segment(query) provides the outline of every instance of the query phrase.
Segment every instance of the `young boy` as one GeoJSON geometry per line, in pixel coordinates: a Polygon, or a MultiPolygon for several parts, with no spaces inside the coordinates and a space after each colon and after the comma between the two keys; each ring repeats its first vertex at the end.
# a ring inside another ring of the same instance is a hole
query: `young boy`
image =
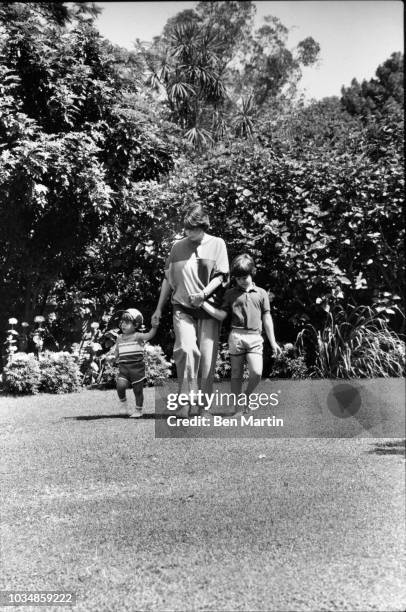
{"type": "Polygon", "coordinates": [[[120,326],[123,333],[117,337],[116,343],[114,349],[115,358],[119,368],[119,373],[117,378],[116,385],[119,400],[121,407],[126,407],[126,389],[132,386],[135,397],[135,411],[129,415],[132,418],[138,418],[142,416],[143,412],[143,387],[145,376],[144,344],[156,335],[157,326],[153,326],[149,332],[145,333],[137,332],[143,323],[142,314],[136,309],[130,308],[125,311],[121,317],[120,326]]]}
{"type": "Polygon", "coordinates": [[[226,291],[220,310],[207,302],[203,302],[203,308],[212,316],[222,322],[231,312],[231,329],[228,340],[231,365],[231,391],[237,398],[242,392],[244,362],[248,364],[249,377],[245,394],[248,398],[260,382],[263,369],[263,339],[261,333],[263,327],[273,350],[276,355],[280,354],[281,350],[275,339],[273,322],[270,312],[270,306],[268,294],[264,289],[257,287],[253,281],[256,270],[253,258],[247,254],[241,254],[234,259],[231,264],[231,275],[235,280],[236,285],[226,291]]]}

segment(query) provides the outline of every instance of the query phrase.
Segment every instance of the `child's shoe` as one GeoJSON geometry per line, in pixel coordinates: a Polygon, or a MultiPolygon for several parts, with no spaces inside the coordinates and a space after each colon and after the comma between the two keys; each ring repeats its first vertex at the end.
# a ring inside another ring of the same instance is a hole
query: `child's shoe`
{"type": "Polygon", "coordinates": [[[143,408],[141,407],[135,406],[135,408],[134,412],[129,415],[131,419],[132,418],[141,418],[143,415],[143,408]]]}

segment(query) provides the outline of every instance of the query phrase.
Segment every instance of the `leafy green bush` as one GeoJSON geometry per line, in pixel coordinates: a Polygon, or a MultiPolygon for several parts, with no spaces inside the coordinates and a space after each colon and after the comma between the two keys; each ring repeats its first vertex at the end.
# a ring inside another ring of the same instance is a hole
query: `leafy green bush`
{"type": "Polygon", "coordinates": [[[271,371],[269,375],[270,378],[295,379],[303,379],[309,376],[309,372],[306,364],[304,355],[299,354],[298,351],[293,344],[287,343],[281,347],[282,349],[282,354],[273,358],[273,360],[271,371]]]}
{"type": "Polygon", "coordinates": [[[329,378],[403,377],[405,370],[405,344],[398,335],[390,330],[386,320],[370,307],[362,306],[358,307],[350,306],[346,310],[338,306],[328,313],[323,327],[318,331],[310,324],[300,333],[298,338],[300,345],[314,351],[316,356],[314,368],[314,373],[319,376],[329,378]]]}
{"type": "Polygon", "coordinates": [[[46,352],[39,362],[40,372],[41,374],[40,391],[50,393],[60,394],[78,391],[81,387],[82,377],[77,363],[71,353],[63,352],[54,353],[46,352]]]}
{"type": "Polygon", "coordinates": [[[24,353],[16,353],[13,357],[11,362],[6,365],[3,371],[3,382],[5,391],[14,394],[35,394],[39,391],[41,380],[41,373],[39,363],[32,353],[28,354],[24,353]]]}

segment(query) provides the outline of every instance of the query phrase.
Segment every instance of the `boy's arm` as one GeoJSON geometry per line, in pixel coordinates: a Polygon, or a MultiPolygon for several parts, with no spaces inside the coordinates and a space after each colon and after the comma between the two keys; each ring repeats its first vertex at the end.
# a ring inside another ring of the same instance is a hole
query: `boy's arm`
{"type": "Polygon", "coordinates": [[[157,325],[153,325],[149,332],[145,333],[138,333],[137,336],[142,340],[145,342],[147,342],[151,339],[156,335],[158,326],[157,325]]]}
{"type": "Polygon", "coordinates": [[[282,353],[281,349],[277,343],[275,338],[273,320],[270,312],[265,312],[262,317],[263,326],[271,346],[276,356],[282,353]]]}
{"type": "Polygon", "coordinates": [[[215,307],[206,301],[205,300],[202,304],[202,308],[209,314],[214,318],[215,318],[220,321],[223,321],[227,316],[227,311],[215,307]]]}

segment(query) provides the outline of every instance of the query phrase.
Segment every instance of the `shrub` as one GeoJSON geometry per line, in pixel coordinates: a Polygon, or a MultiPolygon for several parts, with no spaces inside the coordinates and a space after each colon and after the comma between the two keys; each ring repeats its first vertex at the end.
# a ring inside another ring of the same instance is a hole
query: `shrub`
{"type": "Polygon", "coordinates": [[[228,347],[227,343],[221,343],[218,352],[216,361],[215,374],[214,378],[217,382],[225,379],[229,379],[231,375],[231,367],[228,347]]]}
{"type": "Polygon", "coordinates": [[[362,306],[358,307],[350,306],[346,310],[339,306],[328,313],[324,326],[320,331],[309,325],[299,334],[299,341],[302,346],[308,346],[315,351],[316,355],[314,371],[317,376],[331,378],[403,377],[405,370],[405,344],[398,335],[390,330],[386,320],[370,307],[362,306]]]}
{"type": "Polygon", "coordinates": [[[295,379],[303,379],[309,376],[309,372],[303,355],[299,354],[297,348],[292,344],[289,343],[282,346],[282,354],[273,358],[273,361],[271,371],[269,375],[270,378],[295,379]]]}
{"type": "Polygon", "coordinates": [[[64,352],[60,352],[56,353],[46,352],[39,362],[41,376],[40,391],[57,394],[68,393],[77,391],[81,388],[82,376],[80,372],[79,367],[75,359],[70,353],[64,352]]]}
{"type": "Polygon", "coordinates": [[[4,388],[6,392],[14,394],[34,394],[38,393],[41,381],[41,375],[39,363],[33,354],[20,353],[16,353],[11,362],[6,365],[3,371],[3,378],[4,388]]]}
{"type": "MultiPolygon", "coordinates": [[[[225,380],[231,378],[231,367],[229,351],[228,347],[228,343],[221,343],[217,355],[215,371],[214,380],[219,381],[225,380]]],[[[248,369],[246,364],[244,364],[243,376],[243,380],[248,380],[248,369]]]]}
{"type": "Polygon", "coordinates": [[[146,344],[144,353],[146,365],[146,382],[147,386],[162,386],[167,379],[171,376],[172,370],[172,364],[166,358],[161,347],[157,345],[146,344]]]}

